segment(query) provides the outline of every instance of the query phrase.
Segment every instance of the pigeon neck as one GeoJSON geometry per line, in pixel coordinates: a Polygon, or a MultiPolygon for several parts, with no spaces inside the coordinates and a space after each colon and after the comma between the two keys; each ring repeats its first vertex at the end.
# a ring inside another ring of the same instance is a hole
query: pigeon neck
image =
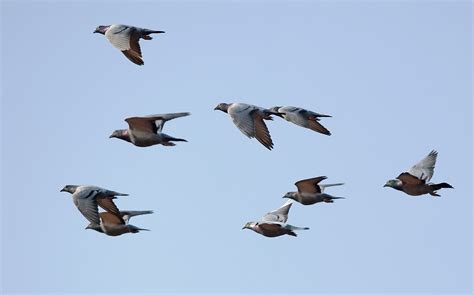
{"type": "Polygon", "coordinates": [[[128,142],[131,142],[130,136],[128,130],[124,130],[126,129],[122,130],[121,131],[120,135],[117,136],[118,138],[128,142]]]}

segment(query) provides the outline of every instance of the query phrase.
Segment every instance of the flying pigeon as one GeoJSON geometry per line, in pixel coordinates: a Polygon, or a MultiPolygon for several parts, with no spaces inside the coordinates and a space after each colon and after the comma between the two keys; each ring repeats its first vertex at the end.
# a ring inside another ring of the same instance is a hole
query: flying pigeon
{"type": "Polygon", "coordinates": [[[454,188],[449,184],[444,182],[438,184],[428,183],[433,176],[436,160],[438,155],[437,151],[433,150],[426,157],[409,169],[409,171],[401,173],[396,179],[392,179],[387,181],[384,187],[390,187],[402,191],[411,196],[417,196],[425,194],[429,194],[433,196],[441,196],[436,191],[442,188],[454,188]]]}
{"type": "Polygon", "coordinates": [[[160,31],[152,30],[131,26],[119,24],[115,24],[111,25],[99,26],[95,29],[94,33],[99,33],[105,35],[106,37],[113,46],[121,51],[129,60],[138,65],[143,65],[144,63],[142,57],[141,49],[139,43],[140,38],[147,40],[151,40],[152,38],[149,34],[156,33],[165,33],[164,31],[160,31]]]}
{"type": "Polygon", "coordinates": [[[159,144],[166,146],[176,146],[172,141],[180,141],[187,142],[187,140],[170,136],[162,132],[163,127],[166,122],[173,119],[190,115],[188,112],[178,113],[160,114],[141,117],[132,117],[124,119],[130,125],[128,129],[115,130],[108,138],[118,138],[130,142],[136,146],[141,147],[146,147],[159,144]]]}
{"type": "Polygon", "coordinates": [[[290,106],[285,106],[283,107],[279,106],[268,109],[274,112],[280,117],[299,126],[310,129],[317,132],[327,135],[331,135],[330,131],[325,128],[324,126],[319,123],[321,117],[331,117],[330,115],[326,115],[313,112],[302,108],[290,106]]]}
{"type": "Polygon", "coordinates": [[[100,218],[100,224],[90,223],[85,229],[92,229],[110,236],[118,236],[127,233],[137,233],[142,230],[147,231],[149,229],[144,229],[128,224],[130,218],[135,216],[154,213],[148,210],[146,211],[120,211],[120,216],[109,212],[102,212],[99,214],[100,218]]]}
{"type": "Polygon", "coordinates": [[[287,234],[296,237],[298,235],[293,231],[300,230],[308,230],[308,227],[301,228],[286,224],[288,217],[288,213],[290,209],[292,204],[291,200],[287,202],[279,208],[266,214],[260,221],[254,221],[246,223],[242,229],[250,229],[264,236],[269,237],[275,237],[287,234]]]}
{"type": "Polygon", "coordinates": [[[115,215],[120,216],[120,212],[112,200],[119,196],[127,196],[128,194],[120,193],[96,186],[86,185],[66,185],[60,192],[68,192],[72,194],[73,201],[77,208],[88,221],[94,224],[100,224],[99,212],[98,211],[98,206],[115,215]]]}
{"type": "Polygon", "coordinates": [[[273,148],[273,143],[267,127],[263,120],[272,120],[271,115],[278,114],[271,111],[260,107],[243,103],[221,103],[215,107],[214,110],[220,110],[229,114],[237,128],[245,135],[250,138],[255,138],[265,147],[270,150],[273,148]]]}
{"type": "Polygon", "coordinates": [[[304,205],[310,205],[315,204],[321,202],[329,203],[333,203],[335,199],[345,199],[342,197],[337,197],[324,193],[324,189],[327,187],[343,185],[345,183],[325,184],[319,184],[319,182],[328,178],[325,176],[320,176],[318,177],[301,180],[295,183],[298,189],[298,192],[287,192],[283,198],[287,198],[292,199],[304,205]]]}

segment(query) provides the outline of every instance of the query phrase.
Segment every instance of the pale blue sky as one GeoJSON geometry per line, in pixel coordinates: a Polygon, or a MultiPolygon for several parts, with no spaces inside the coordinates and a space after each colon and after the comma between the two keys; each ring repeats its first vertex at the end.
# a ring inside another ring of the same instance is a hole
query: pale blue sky
{"type": "Polygon", "coordinates": [[[403,292],[471,293],[472,283],[472,5],[469,1],[357,2],[239,2],[119,2],[22,2],[2,2],[2,109],[1,288],[4,293],[205,292],[268,293],[403,292]],[[270,153],[256,141],[245,138],[223,112],[212,111],[217,103],[237,101],[263,106],[294,105],[333,115],[323,123],[334,135],[327,137],[277,119],[268,123],[276,148],[270,153]],[[74,206],[69,195],[58,191],[66,184],[93,184],[131,194],[116,201],[119,209],[155,209],[154,215],[134,218],[132,224],[153,230],[139,234],[110,237],[84,229],[87,223],[74,206]],[[282,205],[285,192],[294,190],[294,181],[325,174],[330,182],[346,182],[345,186],[330,189],[332,194],[347,197],[335,203],[310,206],[293,205],[288,223],[312,228],[295,238],[288,236],[270,239],[240,228],[245,224],[282,205]],[[160,146],[141,148],[108,137],[113,130],[127,127],[123,119],[132,115],[189,111],[193,115],[167,123],[165,133],[190,140],[171,148],[160,146]],[[432,148],[440,151],[433,181],[450,183],[456,188],[440,190],[442,197],[411,197],[382,185],[427,155],[432,148]],[[91,34],[97,25],[123,23],[167,31],[150,41],[141,41],[145,64],[142,68],[132,64],[101,35],[91,34]]]}

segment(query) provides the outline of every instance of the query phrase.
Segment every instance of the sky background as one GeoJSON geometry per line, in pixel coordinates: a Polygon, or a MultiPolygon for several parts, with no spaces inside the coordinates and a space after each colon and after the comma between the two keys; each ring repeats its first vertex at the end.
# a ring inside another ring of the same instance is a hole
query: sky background
{"type": "Polygon", "coordinates": [[[180,292],[287,293],[386,292],[471,293],[472,285],[472,4],[467,1],[360,2],[352,1],[252,2],[248,1],[144,2],[119,1],[49,2],[1,2],[2,67],[1,290],[5,293],[97,293],[180,292]],[[328,137],[278,119],[267,123],[276,147],[271,152],[239,132],[226,114],[212,110],[220,102],[245,102],[261,106],[294,105],[334,116],[321,121],[334,135],[328,137]],[[74,206],[70,194],[58,192],[65,184],[92,184],[130,194],[115,201],[119,209],[154,210],[156,214],[133,218],[131,224],[152,230],[113,238],[84,228],[88,223],[74,206]],[[328,189],[330,194],[347,197],[332,204],[292,205],[288,223],[312,228],[296,237],[286,236],[269,239],[241,227],[283,204],[282,195],[295,189],[294,181],[322,175],[328,176],[326,183],[345,182],[344,186],[328,189]],[[123,119],[129,116],[188,111],[193,115],[166,123],[165,133],[189,140],[174,147],[139,148],[120,140],[107,138],[113,130],[127,127],[123,119]],[[448,182],[456,188],[440,190],[441,198],[411,197],[382,185],[426,156],[434,148],[440,153],[432,182],[448,182]],[[167,32],[149,41],[141,40],[145,66],[133,65],[101,35],[92,33],[97,25],[124,23],[167,32]]]}

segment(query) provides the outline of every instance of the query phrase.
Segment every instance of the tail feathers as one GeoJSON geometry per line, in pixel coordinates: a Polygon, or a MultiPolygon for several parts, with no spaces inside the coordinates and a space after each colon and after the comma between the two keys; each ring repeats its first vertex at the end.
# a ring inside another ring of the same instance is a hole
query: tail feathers
{"type": "Polygon", "coordinates": [[[314,116],[317,117],[333,117],[330,115],[320,114],[318,113],[314,116]]]}
{"type": "Polygon", "coordinates": [[[311,228],[307,227],[298,227],[290,225],[287,225],[287,229],[292,230],[290,231],[301,230],[308,230],[311,228]]]}
{"type": "Polygon", "coordinates": [[[164,139],[165,142],[161,143],[164,145],[175,145],[170,142],[170,141],[187,142],[187,140],[180,138],[176,138],[169,136],[164,136],[164,135],[163,133],[164,139]]]}
{"type": "Polygon", "coordinates": [[[297,237],[297,234],[293,231],[300,230],[309,230],[309,227],[305,227],[303,228],[299,227],[291,226],[291,230],[286,234],[296,237],[297,237]]]}
{"type": "Polygon", "coordinates": [[[334,201],[332,200],[339,199],[345,199],[345,197],[338,197],[330,195],[326,193],[321,193],[319,196],[319,200],[323,200],[324,202],[328,202],[332,203],[334,201]]]}
{"type": "Polygon", "coordinates": [[[145,229],[137,227],[132,225],[128,225],[129,228],[131,233],[138,233],[140,231],[150,231],[149,229],[145,229]]]}
{"type": "Polygon", "coordinates": [[[145,31],[149,34],[154,33],[165,33],[165,31],[155,30],[147,30],[145,31]]]}
{"type": "Polygon", "coordinates": [[[189,142],[185,139],[177,138],[171,138],[170,140],[174,141],[187,142],[189,142]]]}
{"type": "Polygon", "coordinates": [[[150,40],[154,39],[148,34],[159,33],[165,33],[165,31],[160,31],[144,29],[143,31],[142,38],[145,40],[150,40]]]}
{"type": "MultiPolygon", "coordinates": [[[[114,195],[112,196],[129,196],[129,194],[116,192],[114,191],[107,191],[107,194],[111,196],[114,195]]],[[[112,197],[114,198],[116,197],[112,197]]]]}
{"type": "Polygon", "coordinates": [[[450,184],[443,182],[444,183],[434,184],[430,185],[435,191],[440,189],[443,188],[453,188],[450,184]]]}

